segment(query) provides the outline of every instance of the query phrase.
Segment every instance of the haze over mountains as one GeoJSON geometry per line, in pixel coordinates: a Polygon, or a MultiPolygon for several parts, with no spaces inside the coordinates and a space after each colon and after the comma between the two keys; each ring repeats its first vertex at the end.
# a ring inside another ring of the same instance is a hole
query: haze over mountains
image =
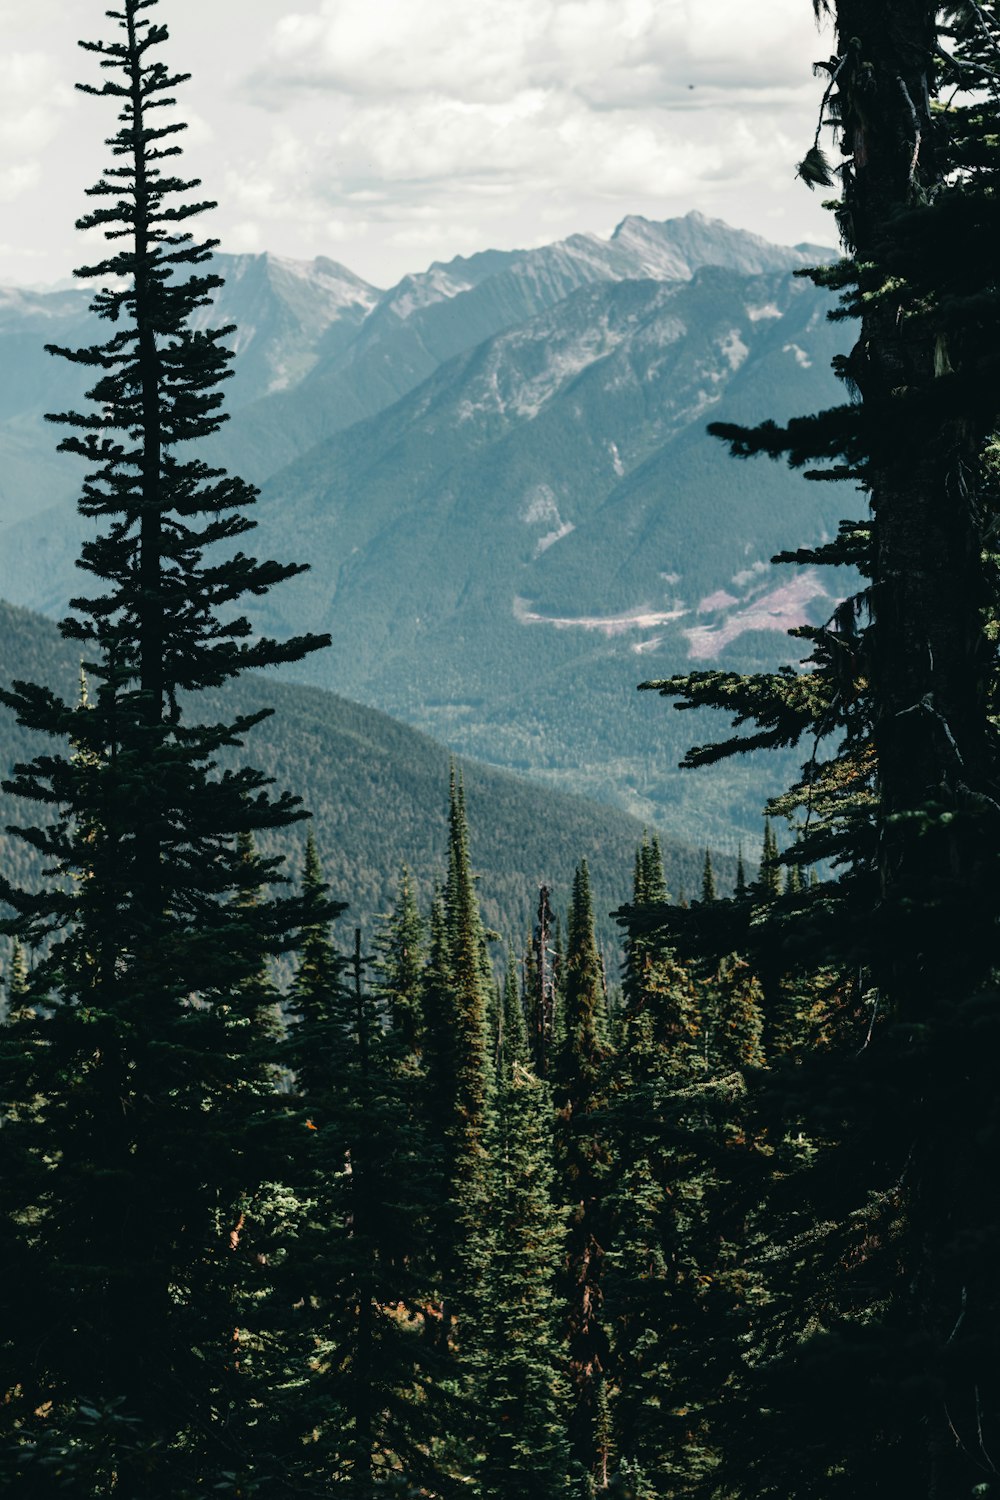
{"type": "MultiPolygon", "coordinates": [[[[707,780],[674,773],[681,749],[703,729],[635,691],[636,682],[696,665],[774,663],[788,652],[784,629],[828,614],[833,604],[812,572],[767,568],[772,552],[831,534],[845,504],[836,486],[810,486],[781,467],[736,463],[704,433],[707,421],[785,418],[841,399],[828,366],[845,333],[825,320],[830,300],[793,272],[830,254],[811,246],[784,248],[696,214],[660,224],[628,217],[607,241],[587,234],[527,252],[490,252],[433,266],[382,293],[329,259],[299,264],[268,256],[218,257],[227,284],[208,316],[238,325],[230,421],[212,445],[216,457],[263,487],[256,544],[263,553],[309,559],[313,571],[262,606],[260,623],[270,630],[330,629],[335,647],[307,665],[310,680],[390,711],[463,751],[604,798],[702,841],[750,825],[764,794],[729,767],[707,780]]],[[[87,291],[0,293],[0,596],[57,615],[78,585],[72,566],[81,534],[73,509],[80,466],[53,454],[56,433],[42,415],[80,402],[80,372],[40,352],[42,341],[72,344],[88,338],[87,291]]]]}

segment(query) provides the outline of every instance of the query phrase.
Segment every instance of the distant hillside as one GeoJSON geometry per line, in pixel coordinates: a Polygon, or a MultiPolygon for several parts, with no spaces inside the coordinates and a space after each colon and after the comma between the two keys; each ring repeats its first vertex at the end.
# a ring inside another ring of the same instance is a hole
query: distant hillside
{"type": "MultiPolygon", "coordinates": [[[[489,251],[436,264],[381,293],[332,260],[297,263],[269,255],[218,257],[227,284],[203,317],[237,324],[229,422],[201,451],[263,487],[256,544],[265,555],[310,560],[312,572],[261,604],[259,625],[279,634],[330,628],[335,649],[297,669],[308,681],[386,710],[462,753],[612,804],[691,843],[756,841],[762,803],[790,766],[732,763],[695,778],[675,770],[686,745],[719,730],[635,694],[638,681],[704,665],[770,669],[789,653],[788,627],[827,619],[835,605],[817,571],[768,568],[773,551],[822,540],[846,506],[838,486],[810,486],[784,466],[734,463],[704,429],[710,420],[780,419],[842,399],[829,365],[847,335],[825,318],[832,299],[793,273],[829,252],[778,245],[698,214],[661,222],[629,216],[608,239],[586,234],[521,252],[489,251]]],[[[81,479],[79,463],[53,453],[58,435],[41,413],[80,404],[82,372],[44,354],[44,341],[73,344],[87,339],[86,291],[0,294],[0,596],[58,617],[79,582],[73,564],[86,528],[71,504],[81,479]]]]}
{"type": "MultiPolygon", "coordinates": [[[[316,834],[335,894],[352,905],[344,923],[362,922],[370,936],[373,917],[390,909],[401,862],[409,864],[425,901],[444,871],[449,755],[440,744],[380,713],[314,688],[301,688],[259,676],[247,680],[225,695],[203,695],[206,718],[273,705],[276,714],[252,734],[247,758],[301,796],[314,813],[316,834]]],[[[635,848],[644,831],[638,822],[617,812],[470,761],[461,761],[471,824],[473,859],[481,874],[480,895],[488,924],[519,941],[530,927],[538,884],[542,879],[554,887],[560,907],[565,903],[576,862],[585,856],[591,865],[597,911],[606,915],[628,897],[635,848]]],[[[22,677],[74,692],[78,675],[79,653],[48,620],[0,601],[0,676],[7,681],[22,677]]],[[[665,864],[673,891],[700,889],[701,855],[664,838],[665,864]]],[[[14,761],[39,753],[44,747],[0,708],[0,766],[5,774],[14,761]]],[[[14,879],[31,880],[37,875],[26,849],[7,833],[0,835],[0,855],[14,879]]],[[[3,825],[33,821],[38,811],[4,797],[3,825]]],[[[301,827],[288,838],[297,866],[303,835],[301,827]]],[[[616,929],[605,919],[601,930],[605,943],[613,943],[616,929]]],[[[719,860],[723,881],[733,879],[732,861],[719,860]]]]}
{"type": "Polygon", "coordinates": [[[827,322],[828,296],[783,272],[754,276],[712,267],[672,283],[643,280],[589,284],[536,317],[449,361],[397,404],[319,445],[266,483],[258,513],[262,548],[272,556],[295,544],[312,570],[261,607],[260,622],[281,635],[305,626],[332,631],[338,649],[303,666],[311,681],[384,707],[461,751],[535,775],[673,827],[683,839],[735,842],[734,825],[752,838],[767,790],[754,767],[738,763],[695,777],[675,772],[686,745],[715,730],[636,696],[636,683],[694,666],[773,667],[791,648],[787,628],[828,617],[834,605],[816,573],[769,568],[772,552],[832,533],[845,500],[834,486],[810,486],[783,465],[737,463],[704,431],[708,420],[779,419],[838,399],[829,366],[843,331],[827,322]]]}
{"type": "MultiPolygon", "coordinates": [[[[719,267],[742,277],[787,273],[831,253],[814,247],[783,247],[693,212],[683,218],[656,222],[630,215],[607,240],[589,233],[525,251],[490,251],[433,265],[381,293],[339,263],[322,257],[303,263],[268,254],[218,256],[215,263],[226,284],[200,316],[204,323],[236,324],[234,375],[226,390],[228,422],[205,451],[257,484],[330,436],[383,411],[425,381],[449,360],[556,307],[582,288],[642,281],[681,285],[706,268],[719,267]]],[[[81,479],[79,461],[54,452],[59,433],[44,421],[44,413],[79,406],[88,382],[87,372],[46,354],[45,343],[73,346],[93,337],[89,287],[48,292],[0,289],[0,596],[57,615],[73,586],[72,564],[83,531],[71,508],[81,479]]]]}

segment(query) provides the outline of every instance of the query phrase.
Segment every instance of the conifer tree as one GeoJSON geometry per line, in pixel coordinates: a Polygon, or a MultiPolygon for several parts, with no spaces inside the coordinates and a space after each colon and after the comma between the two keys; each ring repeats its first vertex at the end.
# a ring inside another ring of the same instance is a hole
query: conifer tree
{"type": "MultiPolygon", "coordinates": [[[[476,1322],[482,1307],[489,1252],[490,1135],[494,1100],[493,1055],[500,1033],[469,853],[469,836],[462,785],[453,773],[450,787],[448,876],[443,897],[436,893],[431,913],[429,949],[423,989],[425,1096],[425,1171],[430,1197],[430,1236],[435,1264],[435,1295],[428,1299],[424,1326],[427,1340],[441,1355],[450,1358],[448,1389],[469,1402],[476,1379],[476,1322]]],[[[475,1462],[477,1422],[469,1421],[443,1441],[440,1462],[466,1473],[475,1462]]]]}
{"type": "MultiPolygon", "coordinates": [[[[92,308],[111,329],[103,344],[53,351],[94,372],[90,410],[56,417],[72,429],[60,446],[88,463],[79,510],[101,527],[80,558],[96,592],[78,600],[61,630],[84,647],[92,701],[72,704],[40,685],[19,681],[0,695],[24,726],[73,745],[18,767],[6,789],[52,810],[54,821],[20,835],[44,854],[55,880],[38,896],[2,886],[23,942],[48,942],[31,974],[32,1037],[21,1059],[4,1047],[5,1137],[36,1168],[10,1184],[3,1211],[13,1216],[34,1270],[16,1296],[33,1299],[38,1322],[29,1344],[10,1343],[3,1359],[4,1424],[26,1448],[70,1430],[81,1394],[102,1410],[123,1401],[110,1462],[116,1497],[183,1496],[267,1467],[254,1448],[253,1379],[234,1336],[268,1272],[255,1255],[248,1209],[279,1167],[272,1074],[260,1044],[252,983],[269,955],[291,946],[299,909],[291,898],[260,900],[252,909],[232,899],[247,883],[237,836],[286,826],[303,815],[293,796],[269,796],[267,778],[245,765],[219,773],[218,755],[238,750],[264,712],[219,723],[199,721],[196,696],[245,670],[296,660],[323,641],[305,636],[281,644],[254,636],[238,605],[299,571],[297,566],[258,561],[233,546],[251,527],[252,488],[189,455],[188,445],[218,428],[229,330],[193,327],[220,280],[207,267],[215,241],[196,242],[184,226],[212,206],[188,197],[199,184],[169,174],[181,123],[159,113],[185,78],[157,59],[168,32],[149,15],[157,0],[127,0],[111,14],[119,39],[82,45],[100,61],[105,81],[82,87],[119,107],[119,126],[109,142],[114,161],[90,193],[98,202],[79,227],[101,229],[122,247],[78,273],[98,281],[92,308]],[[30,1118],[22,1112],[27,1098],[45,1102],[30,1118]]],[[[277,860],[257,858],[255,880],[263,886],[275,877],[277,860]]]]}
{"type": "Polygon", "coordinates": [[[425,952],[424,926],[416,901],[409,872],[404,865],[401,871],[396,906],[384,933],[376,943],[377,968],[380,990],[386,1001],[391,1025],[398,1035],[402,1051],[407,1055],[419,1051],[422,1041],[421,993],[425,952]]]}
{"type": "Polygon", "coordinates": [[[556,913],[552,958],[552,971],[554,1020],[553,1025],[553,1058],[561,1055],[565,1038],[565,1013],[566,959],[562,915],[556,913]]]}
{"type": "MultiPolygon", "coordinates": [[[[693,978],[670,949],[638,932],[628,937],[620,1050],[611,1069],[608,1117],[612,1144],[607,1204],[610,1232],[604,1288],[607,1326],[611,1336],[612,1419],[620,1476],[645,1500],[663,1493],[686,1493],[680,1486],[690,1478],[689,1432],[699,1422],[673,1416],[694,1401],[684,1368],[694,1336],[690,1325],[697,1306],[700,1266],[693,1262],[691,1222],[701,1196],[705,1167],[694,1146],[704,1133],[704,1106],[696,1090],[704,1074],[699,996],[693,978]]],[[[659,847],[645,839],[637,857],[633,907],[652,909],[668,904],[659,847]]]]}
{"type": "Polygon", "coordinates": [[[526,990],[532,1057],[535,1070],[539,1077],[547,1077],[551,1069],[555,1035],[556,979],[551,927],[553,918],[547,886],[542,885],[539,889],[537,917],[530,952],[530,965],[526,970],[526,990]]]}
{"type": "Polygon", "coordinates": [[[568,1390],[561,1366],[559,1311],[554,1285],[562,1254],[565,1215],[555,1205],[552,1102],[548,1086],[531,1071],[528,1038],[514,967],[509,964],[503,987],[496,1111],[492,1127],[491,1242],[483,1303],[476,1324],[478,1402],[484,1451],[477,1480],[483,1500],[506,1500],[511,1494],[541,1500],[567,1494],[568,1453],[565,1434],[568,1390]]]}
{"type": "Polygon", "coordinates": [[[786,1173],[798,1139],[810,1143],[792,1192],[774,1190],[770,1239],[787,1247],[775,1260],[761,1340],[782,1357],[762,1367],[727,1477],[746,1496],[964,1495],[993,1484],[991,1454],[1000,1434],[1000,1395],[978,1352],[998,1336],[1000,1309],[981,1249],[996,1236],[997,1212],[981,1191],[995,1137],[991,1087],[968,1059],[996,1047],[997,769],[993,657],[997,612],[995,509],[996,348],[1000,311],[995,270],[999,22],[994,4],[929,5],[917,0],[830,0],[837,31],[822,108],[841,141],[842,165],[833,168],[816,143],[799,169],[810,184],[843,182],[837,215],[848,256],[812,277],[842,294],[839,314],[860,320],[856,348],[836,365],[852,394],[851,403],[779,426],[714,428],[741,458],[762,452],[861,488],[870,512],[843,522],[834,541],[781,554],[777,561],[857,568],[863,586],[822,625],[796,632],[813,650],[803,669],[766,674],[694,673],[659,685],[688,706],[720,706],[751,733],[689,752],[688,764],[709,763],[744,747],[806,744],[810,752],[798,784],[771,806],[774,813],[807,810],[801,861],[833,860],[838,878],[776,899],[756,924],[779,967],[834,968],[839,1002],[827,1045],[785,1084],[786,1173]]]}
{"type": "Polygon", "coordinates": [[[446,1347],[450,1330],[446,1319],[439,1314],[451,1279],[453,1218],[450,1207],[451,1132],[455,1106],[452,1013],[445,907],[442,892],[435,887],[430,910],[427,960],[421,990],[421,1011],[424,1025],[423,1066],[423,1111],[425,1122],[425,1171],[430,1187],[431,1202],[430,1239],[435,1251],[437,1294],[435,1315],[428,1314],[425,1333],[429,1341],[446,1347]]]}
{"type": "Polygon", "coordinates": [[[16,936],[12,941],[6,988],[7,1010],[8,1017],[18,1016],[29,995],[28,970],[24,947],[16,936]]]}
{"type": "Polygon", "coordinates": [[[292,1174],[301,1201],[294,1256],[289,1258],[283,1281],[293,1357],[284,1389],[273,1394],[269,1407],[280,1410],[286,1433],[286,1469],[307,1494],[317,1485],[342,1484],[349,1494],[370,1500],[380,1475],[394,1469],[432,1487],[438,1480],[429,1453],[434,1424],[443,1422],[437,1392],[440,1370],[421,1331],[420,1315],[431,1277],[425,1230],[428,1202],[422,1175],[423,1143],[410,1096],[416,1081],[398,1068],[396,1032],[385,1027],[365,983],[360,930],[356,930],[353,960],[347,965],[335,951],[327,915],[331,906],[314,844],[309,840],[303,882],[308,915],[291,997],[297,1018],[288,1042],[297,1085],[297,1143],[292,1174]]]}
{"type": "Polygon", "coordinates": [[[714,902],[717,898],[717,892],[710,850],[706,849],[704,857],[701,899],[703,903],[714,902]]]}
{"type": "Polygon", "coordinates": [[[604,973],[594,934],[592,901],[586,861],[576,870],[569,916],[563,1003],[564,1030],[553,1088],[558,1114],[556,1141],[560,1186],[570,1210],[566,1243],[563,1288],[567,1309],[568,1346],[573,1395],[570,1435],[572,1457],[584,1472],[599,1478],[607,1473],[610,1458],[607,1446],[601,1439],[599,1418],[608,1358],[608,1339],[601,1312],[606,1223],[604,1188],[608,1162],[607,1140],[598,1119],[604,1100],[605,1071],[610,1052],[607,1042],[604,973]]]}
{"type": "Polygon", "coordinates": [[[763,989],[746,960],[734,953],[723,958],[707,985],[707,993],[704,1003],[711,1041],[707,1049],[712,1069],[727,1072],[761,1068],[764,1064],[763,1040],[764,1026],[763,1016],[764,998],[763,989]]]}
{"type": "Polygon", "coordinates": [[[487,1178],[487,1144],[492,1086],[487,1027],[491,983],[484,958],[485,940],[470,862],[468,826],[462,782],[453,776],[450,797],[449,865],[445,897],[445,925],[453,1102],[446,1135],[449,1198],[456,1228],[453,1291],[457,1301],[474,1301],[482,1251],[481,1239],[488,1195],[487,1178]]]}
{"type": "Polygon", "coordinates": [[[764,828],[763,842],[758,879],[754,888],[758,901],[768,901],[781,894],[781,872],[777,840],[770,818],[766,816],[764,828]]]}
{"type": "MultiPolygon", "coordinates": [[[[630,931],[626,946],[624,1035],[629,1038],[627,1050],[633,1059],[644,1054],[653,1073],[665,1067],[671,1072],[686,1071],[690,1053],[698,1048],[701,1034],[700,1006],[694,982],[673,951],[638,929],[630,931]]],[[[670,903],[659,842],[644,838],[637,857],[633,893],[633,909],[659,912],[670,903]]]]}
{"type": "Polygon", "coordinates": [[[746,898],[748,890],[744,861],[742,844],[740,844],[738,852],[737,869],[735,880],[734,895],[736,900],[742,900],[746,898]]]}

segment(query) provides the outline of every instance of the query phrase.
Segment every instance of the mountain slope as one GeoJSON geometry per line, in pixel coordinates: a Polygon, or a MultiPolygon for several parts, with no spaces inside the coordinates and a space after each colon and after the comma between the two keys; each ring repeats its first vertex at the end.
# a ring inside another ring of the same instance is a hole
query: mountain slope
{"type": "Polygon", "coordinates": [[[308,670],[326,685],[386,707],[468,753],[558,779],[652,817],[665,789],[685,802],[682,827],[695,830],[704,816],[705,782],[663,777],[649,766],[651,732],[660,752],[676,762],[697,726],[635,702],[635,682],[699,662],[772,663],[788,650],[787,628],[829,614],[831,602],[813,574],[775,573],[766,561],[777,548],[821,538],[841,515],[842,499],[827,486],[810,487],[784,467],[736,463],[704,431],[709,418],[747,421],[815,409],[838,396],[828,364],[843,335],[824,318],[830,299],[799,278],[707,269],[685,282],[600,283],[582,289],[536,318],[451,361],[396,406],[318,446],[267,484],[259,510],[264,546],[273,551],[291,535],[313,568],[260,613],[261,622],[282,633],[303,625],[333,631],[337,649],[308,670]]]}
{"type": "MultiPolygon", "coordinates": [[[[687,838],[732,842],[734,820],[754,840],[761,794],[750,789],[758,769],[741,765],[683,778],[672,769],[688,742],[715,731],[635,695],[635,682],[704,663],[770,667],[790,649],[782,632],[833,608],[816,574],[767,569],[773,550],[822,539],[842,512],[840,495],[767,463],[737,465],[705,433],[706,421],[782,418],[841,399],[828,367],[845,336],[824,318],[830,301],[793,273],[815,250],[780,247],[698,215],[659,223],[629,217],[607,241],[587,234],[528,251],[484,253],[433,267],[380,295],[332,261],[298,265],[267,256],[233,258],[217,312],[239,322],[233,419],[204,451],[264,485],[256,544],[265,555],[310,559],[313,570],[261,607],[259,623],[280,633],[330,628],[337,644],[323,660],[302,666],[321,685],[377,704],[462,751],[606,800],[654,822],[666,817],[687,838]]],[[[74,399],[50,385],[66,366],[38,353],[42,340],[85,337],[80,293],[19,294],[0,304],[0,354],[28,340],[24,380],[0,386],[0,455],[34,509],[0,508],[0,593],[58,615],[79,585],[72,565],[85,530],[69,503],[80,475],[45,509],[56,462],[38,411],[74,399]]]]}
{"type": "MultiPolygon", "coordinates": [[[[61,433],[44,421],[44,414],[79,407],[93,378],[87,371],[46,353],[46,343],[70,347],[94,341],[95,323],[88,310],[92,290],[83,285],[50,293],[0,287],[0,529],[22,518],[34,518],[52,506],[65,507],[74,502],[80,479],[80,462],[54,452],[61,433]]],[[[321,357],[335,355],[350,343],[381,294],[344,267],[321,256],[309,264],[267,255],[218,256],[213,262],[226,281],[212,306],[200,310],[199,325],[236,324],[234,378],[227,384],[227,410],[233,411],[267,394],[300,383],[321,357]]]]}
{"type": "Polygon", "coordinates": [[[227,463],[243,462],[256,483],[324,438],[384,409],[428,378],[441,364],[551,308],[580,289],[597,283],[650,279],[673,282],[690,280],[700,269],[716,266],[747,275],[793,270],[830,254],[814,247],[782,247],[694,212],[680,219],[655,222],[634,215],[623,220],[607,241],[594,234],[578,234],[550,245],[514,252],[491,251],[432,265],[426,272],[407,276],[383,295],[351,344],[318,360],[301,389],[260,402],[238,415],[219,441],[218,453],[227,463]]]}
{"type": "MultiPolygon", "coordinates": [[[[225,285],[201,321],[236,325],[234,375],[227,388],[228,423],[204,448],[205,455],[258,484],[333,433],[380,413],[435,373],[443,363],[552,309],[580,289],[652,278],[669,283],[686,282],[705,267],[720,266],[744,275],[795,269],[811,258],[804,248],[779,247],[696,213],[660,223],[630,216],[608,240],[581,234],[552,245],[516,252],[490,251],[431,267],[381,294],[344,267],[322,257],[306,264],[266,254],[216,257],[225,285]]],[[[88,290],[83,288],[49,292],[0,291],[0,596],[58,615],[77,585],[72,565],[86,531],[71,510],[82,477],[78,460],[54,452],[60,433],[44,421],[44,413],[80,407],[88,381],[85,371],[44,353],[45,342],[74,346],[92,338],[88,290]]]]}
{"type": "MultiPolygon", "coordinates": [[[[300,688],[264,677],[250,677],[226,695],[203,695],[205,717],[272,706],[276,712],[251,737],[248,758],[301,797],[314,814],[317,837],[335,896],[352,904],[341,926],[362,922],[370,939],[372,918],[390,908],[401,862],[409,864],[424,900],[443,871],[446,848],[449,754],[443,746],[378,712],[313,688],[300,688]]],[[[582,856],[590,861],[599,913],[607,914],[627,897],[635,848],[643,826],[626,816],[472,762],[460,762],[469,804],[474,863],[482,873],[480,891],[487,922],[520,943],[530,928],[539,880],[551,882],[561,905],[567,899],[574,866],[582,856]]],[[[0,678],[39,680],[72,694],[79,669],[77,648],[62,639],[53,623],[0,601],[0,678]]],[[[0,708],[0,772],[45,748],[0,708]]],[[[673,889],[697,890],[701,856],[666,838],[665,861],[673,889]]],[[[32,879],[38,872],[23,846],[6,833],[0,835],[0,858],[12,879],[32,879]]],[[[5,796],[2,825],[35,822],[38,810],[5,796]]],[[[287,836],[297,864],[303,836],[301,827],[287,836]]],[[[611,943],[616,929],[604,916],[603,938],[611,943]]],[[[721,860],[723,878],[733,878],[732,861],[721,860]]]]}

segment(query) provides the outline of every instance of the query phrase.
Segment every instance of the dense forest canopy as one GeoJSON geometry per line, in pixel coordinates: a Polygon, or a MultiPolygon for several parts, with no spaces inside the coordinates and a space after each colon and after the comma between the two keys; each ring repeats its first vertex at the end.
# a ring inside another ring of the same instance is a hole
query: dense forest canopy
{"type": "Polygon", "coordinates": [[[57,414],[63,449],[85,460],[79,510],[100,524],[79,560],[89,588],[60,628],[84,656],[79,693],[21,679],[0,690],[33,747],[3,789],[40,815],[16,834],[47,871],[39,888],[3,877],[11,947],[0,1032],[1,1477],[12,1496],[131,1500],[348,1495],[735,1500],[995,1496],[1000,1435],[996,1062],[1000,1032],[996,961],[1000,787],[996,738],[998,307],[996,260],[1000,22],[992,4],[815,0],[832,24],[834,55],[821,62],[818,129],[798,168],[807,187],[830,189],[846,255],[807,274],[834,292],[857,340],[836,364],[845,402],[785,423],[714,429],[739,459],[780,458],[849,496],[837,538],[774,560],[847,570],[862,582],[823,625],[795,631],[812,656],[775,673],[693,672],[646,684],[685,708],[725,710],[734,734],[689,752],[692,768],[756,748],[796,749],[802,775],[770,804],[758,871],[739,860],[732,892],[708,852],[686,897],[668,890],[659,838],[642,835],[619,919],[626,962],[620,979],[601,953],[588,852],[580,849],[564,924],[547,884],[523,893],[531,930],[499,936],[482,919],[490,872],[473,869],[465,776],[451,773],[446,859],[430,893],[401,868],[392,914],[366,933],[333,901],[314,831],[291,873],[273,843],[308,811],[246,758],[268,711],[221,690],[247,669],[293,662],[324,645],[322,637],[264,638],[250,629],[243,606],[302,570],[245,553],[255,491],[202,456],[221,421],[227,331],[200,323],[217,277],[186,224],[211,208],[175,169],[181,121],[160,113],[186,80],[159,59],[169,39],[155,0],[121,0],[110,41],[81,44],[102,71],[81,87],[120,113],[85,228],[103,228],[113,247],[87,276],[108,337],[84,348],[53,348],[93,377],[86,410],[57,414]]]}

